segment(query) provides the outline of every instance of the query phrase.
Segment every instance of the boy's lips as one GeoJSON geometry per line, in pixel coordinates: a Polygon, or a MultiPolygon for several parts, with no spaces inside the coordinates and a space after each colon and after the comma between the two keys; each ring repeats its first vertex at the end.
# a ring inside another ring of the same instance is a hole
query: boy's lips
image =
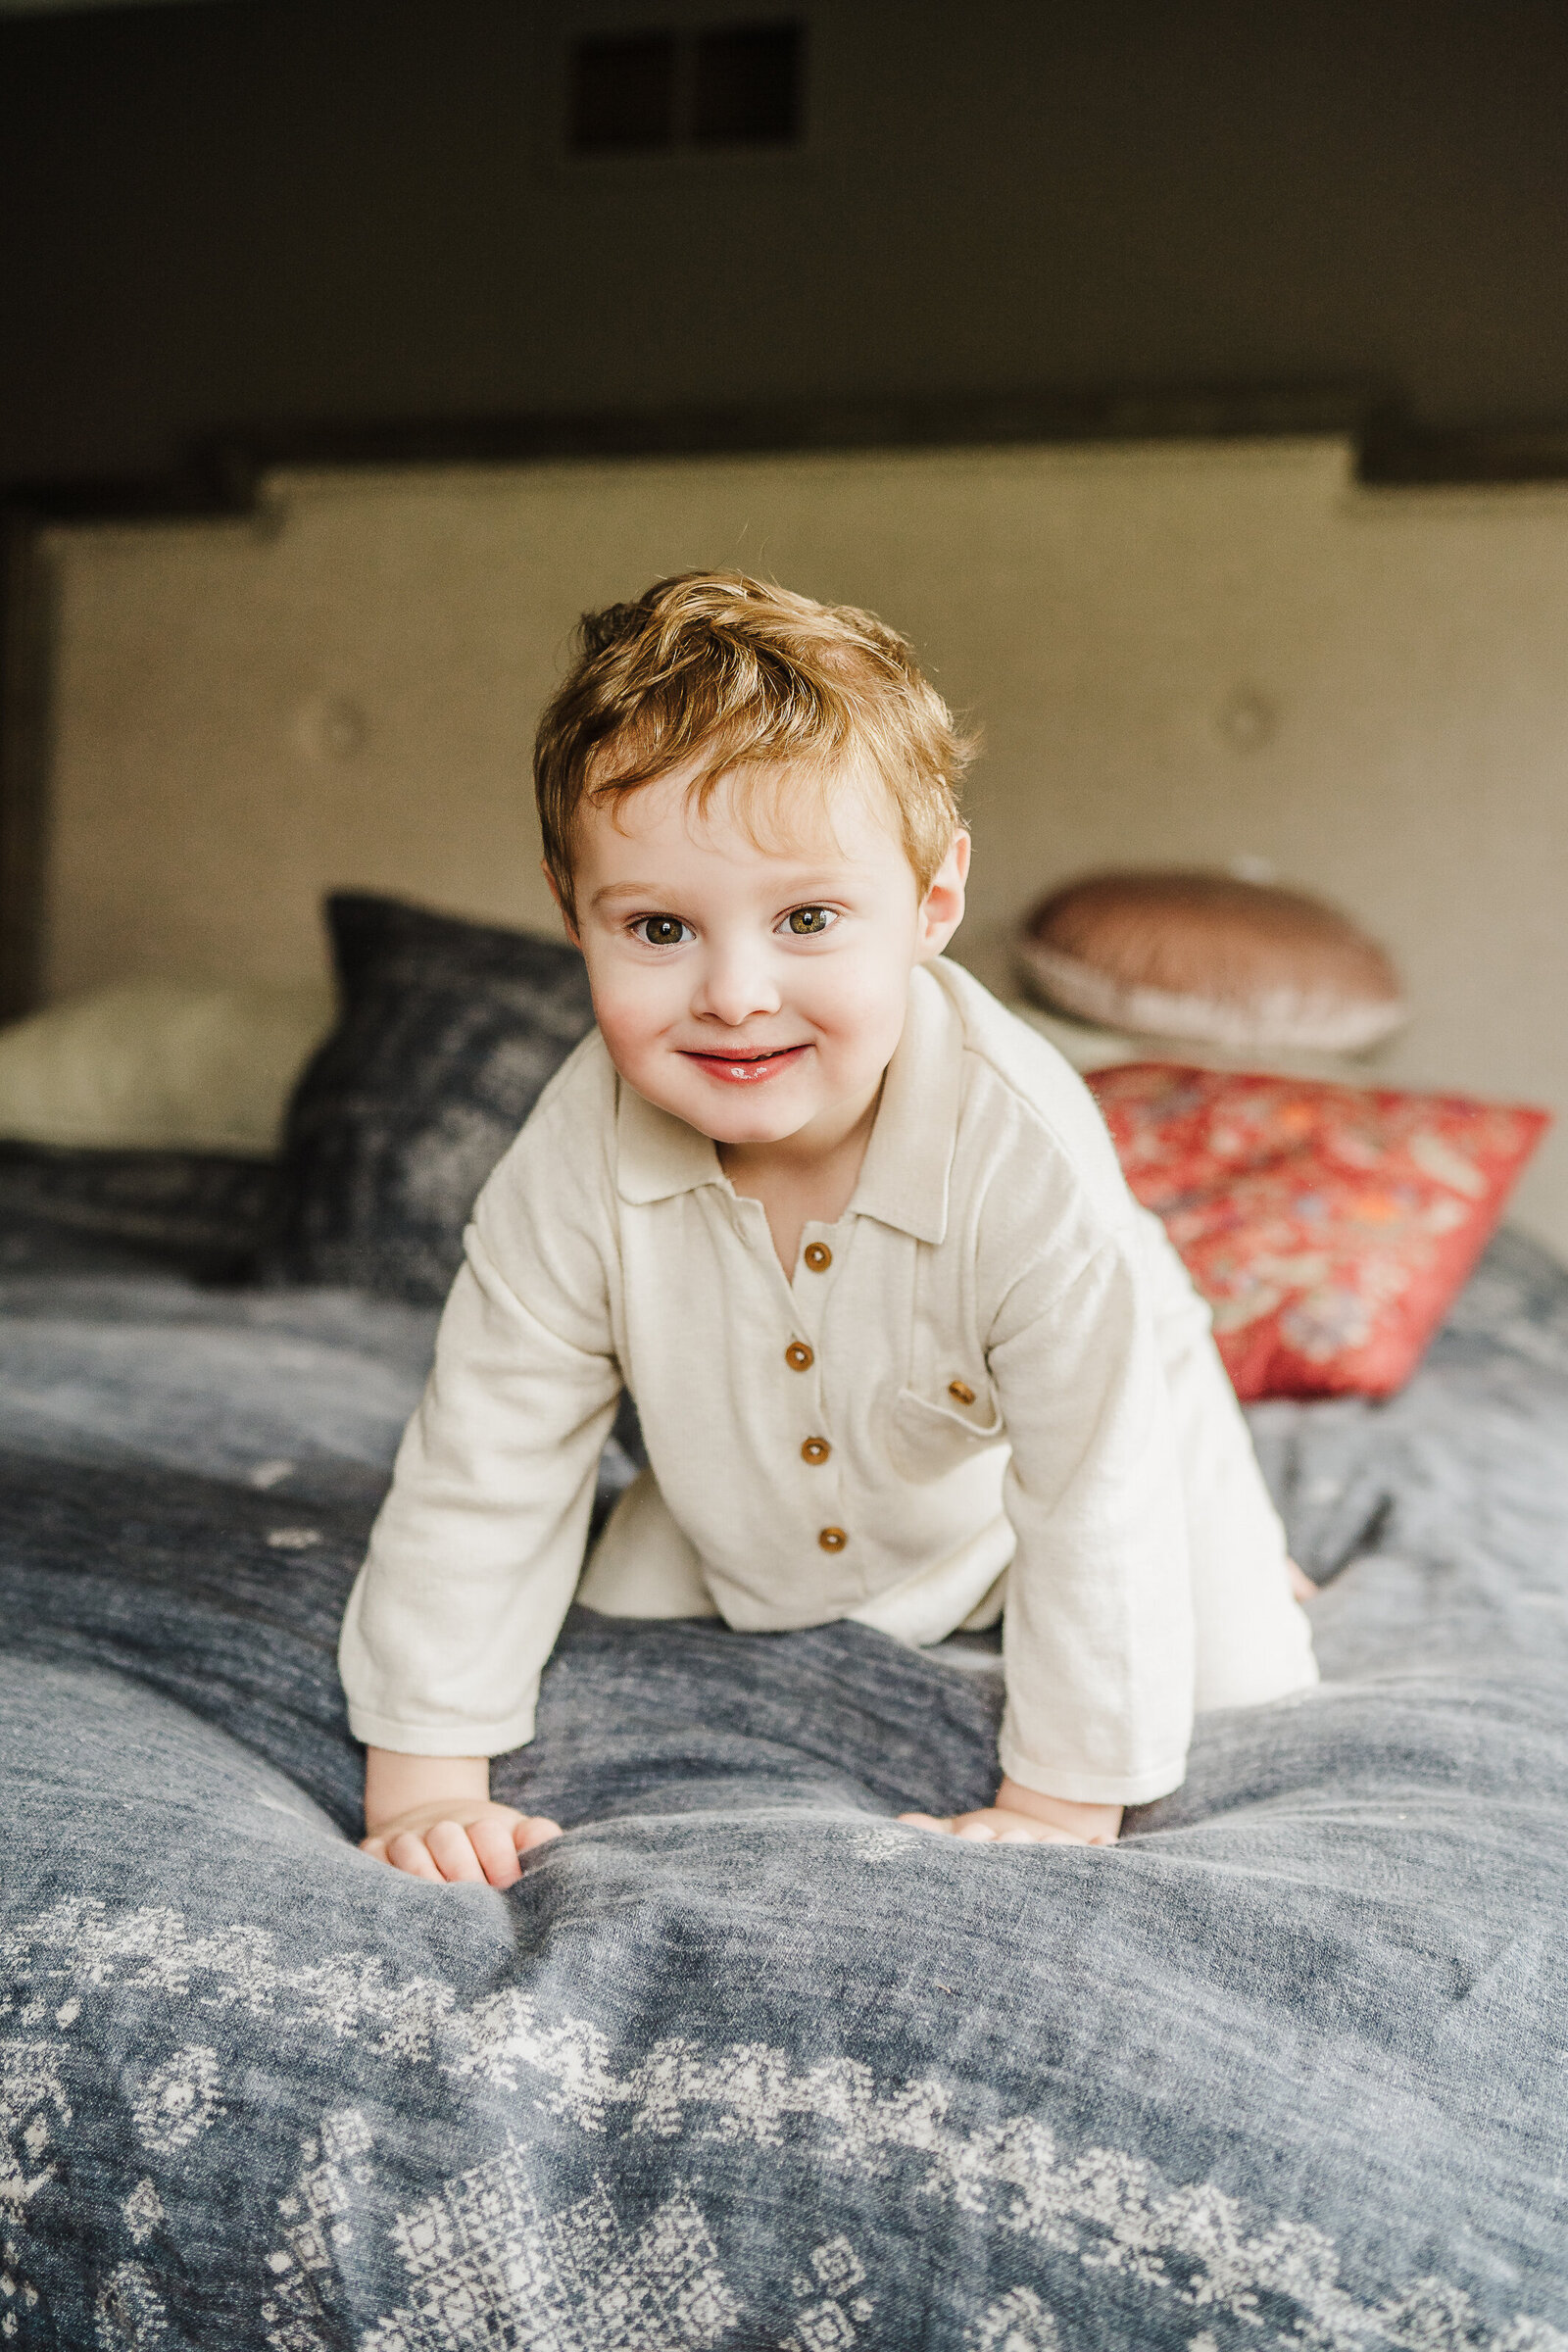
{"type": "Polygon", "coordinates": [[[759,1053],[725,1054],[687,1050],[682,1055],[721,1083],[744,1086],[757,1084],[795,1064],[809,1048],[804,1043],[796,1046],[764,1050],[759,1053]]]}

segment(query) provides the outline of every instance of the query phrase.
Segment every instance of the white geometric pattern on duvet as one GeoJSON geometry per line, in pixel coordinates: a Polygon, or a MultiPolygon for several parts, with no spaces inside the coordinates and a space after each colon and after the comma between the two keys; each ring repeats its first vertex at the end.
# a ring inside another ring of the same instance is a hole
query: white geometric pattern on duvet
{"type": "MultiPolygon", "coordinates": [[[[1263,2218],[1205,2182],[1172,2186],[1140,2158],[1112,2147],[1059,2153],[1047,2127],[1025,2114],[971,2132],[949,2120],[947,2087],[930,2078],[881,2087],[865,2066],[844,2059],[798,2071],[785,2051],[757,2043],[712,2050],[674,2036],[619,2069],[607,2036],[589,2021],[542,2018],[530,1996],[512,1988],[466,2007],[437,1980],[391,1978],[379,1953],[347,1951],[312,1968],[279,1965],[270,1936],[254,1927],[191,1936],[175,1911],[154,1906],[115,1914],[93,1899],[69,1898],[0,1939],[7,1977],[54,1978],[71,1999],[0,2004],[0,2211],[9,2221],[6,2279],[17,2279],[16,2226],[53,2169],[44,2152],[71,2121],[59,2064],[89,1987],[114,1982],[166,1995],[179,2014],[279,2016],[395,2062],[520,2092],[593,2135],[608,2128],[669,2139],[775,2144],[808,2127],[831,2167],[877,2176],[901,2155],[924,2161],[923,2192],[1008,2234],[1073,2255],[1087,2274],[1123,2274],[1191,2316],[1190,2352],[1214,2352],[1208,2319],[1239,2320],[1263,2352],[1568,2352],[1568,2333],[1523,2314],[1494,2332],[1463,2291],[1432,2276],[1371,2309],[1345,2289],[1334,2242],[1308,2224],[1263,2218]],[[1296,2307],[1289,2332],[1266,2331],[1256,2307],[1264,2294],[1296,2307]]],[[[564,2215],[541,2215],[507,2151],[397,2218],[394,2239],[410,2276],[407,2300],[362,2340],[362,2352],[447,2352],[451,2345],[526,2340],[532,2352],[718,2344],[741,2313],[691,2195],[676,2193],[628,2239],[599,2190],[564,2215]],[[554,2334],[515,2335],[516,2278],[542,2278],[562,2315],[554,2334]],[[458,2250],[466,2301],[456,2309],[421,2251],[445,2230],[458,2250]],[[576,2233],[597,2266],[569,2278],[564,2249],[576,2233]],[[630,2332],[607,2332],[623,2307],[630,2332]],[[584,2320],[599,2295],[606,2317],[584,2320]]],[[[351,2110],[329,2121],[281,2215],[283,2242],[269,2259],[274,2352],[316,2352],[354,2209],[367,2203],[373,2158],[363,2120],[351,2110]]],[[[1051,2352],[1052,2317],[1030,2289],[1013,2290],[969,2330],[975,2352],[1051,2352]]],[[[780,2352],[814,2352],[857,2340],[855,2302],[803,2273],[797,2288],[813,2294],[780,2352]]],[[[216,2067],[194,2076],[185,2072],[205,2123],[220,2106],[216,2067]]],[[[129,2264],[119,2276],[125,2318],[144,2300],[141,2278],[129,2264]]],[[[0,2336],[8,2315],[9,2290],[0,2286],[0,2336]]],[[[132,2326],[117,2341],[153,2341],[132,2326]]]]}
{"type": "Polygon", "coordinates": [[[1053,2318],[1032,2289],[1021,2285],[995,2302],[968,2332],[965,2352],[1057,2352],[1059,2338],[1053,2318]]]}
{"type": "MultiPolygon", "coordinates": [[[[625,2235],[602,2187],[546,2217],[527,2182],[523,2150],[514,2145],[396,2218],[390,2237],[409,2277],[409,2299],[360,2338],[360,2352],[470,2352],[477,2344],[526,2342],[530,2352],[679,2352],[715,2345],[741,2315],[697,2207],[681,2193],[665,2200],[633,2237],[625,2235]]],[[[267,2258],[272,2289],[262,2308],[273,2352],[316,2352],[323,2338],[318,2315],[334,2301],[334,2247],[350,2242],[358,2184],[369,2181],[370,2134],[362,2115],[352,2108],[327,2118],[319,2141],[308,2140],[299,2187],[283,2203],[285,2244],[267,2258]]]]}

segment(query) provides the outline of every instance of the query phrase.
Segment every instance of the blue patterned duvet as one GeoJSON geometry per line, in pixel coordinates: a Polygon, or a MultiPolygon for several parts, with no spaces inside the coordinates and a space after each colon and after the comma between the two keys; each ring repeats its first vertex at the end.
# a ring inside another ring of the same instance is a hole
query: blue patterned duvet
{"type": "Polygon", "coordinates": [[[430,1341],[429,1317],[331,1293],[208,1293],[160,1275],[21,1272],[0,1280],[0,2343],[208,2352],[410,2352],[975,2347],[977,2352],[1568,2351],[1568,1277],[1520,1241],[1494,1248],[1418,1381],[1393,1405],[1264,1406],[1253,1425],[1301,1559],[1326,1585],[1315,1610],[1324,1689],[1279,1707],[1203,1719],[1185,1789],[1136,1816],[1118,1849],[980,1847],[922,1838],[893,1816],[985,1799],[1000,1680],[983,1642],[917,1656],[852,1625],[769,1638],[575,1616],[547,1679],[539,1740],[498,1767],[500,1791],[567,1823],[512,1892],[419,1885],[356,1852],[358,1773],[332,1668],[337,1616],[430,1341]]]}

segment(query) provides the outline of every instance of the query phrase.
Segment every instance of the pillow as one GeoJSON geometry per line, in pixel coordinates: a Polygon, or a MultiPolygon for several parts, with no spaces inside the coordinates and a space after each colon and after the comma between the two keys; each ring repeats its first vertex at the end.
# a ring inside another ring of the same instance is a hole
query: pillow
{"type": "Polygon", "coordinates": [[[1345,1083],[1346,1057],[1342,1054],[1279,1048],[1242,1057],[1221,1048],[1102,1028],[1019,998],[1007,1002],[1008,1011],[1050,1042],[1081,1076],[1120,1063],[1157,1062],[1234,1070],[1241,1066],[1255,1074],[1260,1068],[1272,1073],[1345,1083]]]}
{"type": "Polygon", "coordinates": [[[146,978],[118,985],[28,1016],[0,1030],[0,1137],[42,1146],[271,1156],[278,1149],[288,1098],[303,1065],[332,1021],[333,995],[326,981],[241,986],[146,978]]]}
{"type": "Polygon", "coordinates": [[[1159,1214],[1213,1314],[1217,1346],[1242,1399],[1344,1394],[1390,1395],[1408,1379],[1490,1236],[1521,1169],[1550,1122],[1544,1111],[1470,1100],[1146,1063],[1107,1069],[1089,1078],[1135,1196],[1159,1214]]]}
{"type": "Polygon", "coordinates": [[[1045,1002],[1103,1027],[1190,1040],[1241,1052],[1291,1050],[1356,1054],[1391,1034],[1407,1017],[1396,975],[1383,951],[1334,908],[1302,894],[1218,874],[1149,871],[1096,875],[1061,890],[1039,905],[1025,921],[1018,949],[1024,983],[1045,1002]]]}
{"type": "Polygon", "coordinates": [[[127,1250],[171,1262],[185,1272],[235,1278],[249,1269],[274,1213],[275,1165],[256,1157],[164,1152],[74,1151],[0,1140],[0,1262],[10,1267],[107,1268],[116,1252],[127,1250]]]}
{"type": "Polygon", "coordinates": [[[289,1110],[281,1179],[279,1232],[263,1260],[269,1276],[346,1285],[428,1303],[443,1298],[461,1260],[463,1230],[479,1188],[521,1125],[547,1081],[593,1023],[585,967],[576,950],[519,932],[479,924],[384,898],[343,892],[328,899],[326,910],[342,1007],[337,1026],[304,1071],[289,1110]]]}

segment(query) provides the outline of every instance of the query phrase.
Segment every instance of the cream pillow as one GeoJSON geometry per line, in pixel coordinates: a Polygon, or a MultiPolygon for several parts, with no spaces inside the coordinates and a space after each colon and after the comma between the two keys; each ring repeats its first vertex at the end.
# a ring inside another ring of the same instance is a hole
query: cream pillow
{"type": "Polygon", "coordinates": [[[149,979],[125,982],[38,1012],[0,1029],[0,1139],[59,1147],[210,1152],[268,1158],[279,1149],[283,1119],[296,1078],[334,1018],[334,995],[328,982],[234,985],[149,979]]]}
{"type": "Polygon", "coordinates": [[[1045,1005],[1102,1029],[1184,1041],[1228,1053],[1357,1054],[1388,1038],[1408,1017],[1397,978],[1386,953],[1340,910],[1306,894],[1211,872],[1153,869],[1095,874],[1059,890],[1032,910],[1017,944],[1024,985],[1045,1005]]]}
{"type": "Polygon", "coordinates": [[[1237,1051],[1144,1033],[1106,1030],[1048,1009],[1023,998],[1009,1001],[1008,1009],[1053,1044],[1076,1071],[1084,1075],[1126,1063],[1147,1062],[1259,1072],[1275,1075],[1360,1084],[1371,1082],[1359,1062],[1348,1067],[1345,1055],[1274,1048],[1266,1052],[1237,1051]]]}

